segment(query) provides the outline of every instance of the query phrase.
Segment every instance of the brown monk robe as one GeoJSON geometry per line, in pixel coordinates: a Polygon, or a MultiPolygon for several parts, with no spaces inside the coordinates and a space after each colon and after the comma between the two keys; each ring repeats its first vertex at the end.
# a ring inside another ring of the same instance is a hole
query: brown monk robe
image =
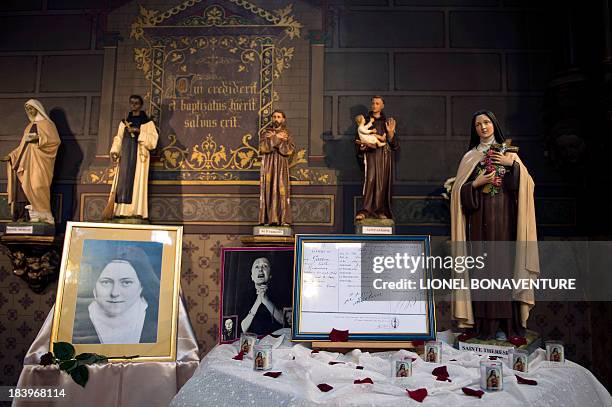
{"type": "Polygon", "coordinates": [[[291,225],[292,218],[290,199],[289,158],[294,153],[295,145],[291,136],[284,122],[284,116],[283,121],[279,126],[270,128],[260,134],[259,147],[259,153],[262,157],[262,161],[260,173],[260,200],[259,225],[291,225]],[[286,139],[282,139],[286,134],[286,139]]]}
{"type": "Polygon", "coordinates": [[[366,218],[393,219],[391,208],[391,193],[393,170],[394,151],[399,149],[399,142],[395,133],[396,123],[393,118],[387,119],[383,111],[384,107],[384,99],[377,95],[371,98],[371,108],[366,121],[374,118],[372,125],[377,134],[385,136],[386,144],[380,147],[376,145],[360,142],[358,134],[355,142],[357,146],[357,157],[364,170],[363,207],[356,214],[355,221],[360,221],[366,218]]]}
{"type": "MultiPolygon", "coordinates": [[[[387,143],[384,147],[372,148],[363,146],[359,149],[358,158],[363,160],[364,168],[363,207],[358,213],[363,215],[367,218],[385,218],[392,219],[391,203],[394,151],[399,148],[399,142],[396,134],[390,141],[387,135],[387,143]]],[[[382,135],[387,133],[385,124],[387,120],[383,112],[381,112],[379,117],[374,120],[372,128],[376,130],[376,133],[382,135]]],[[[365,121],[369,121],[372,116],[371,111],[365,121]]]]}
{"type": "MultiPolygon", "coordinates": [[[[483,247],[478,242],[511,241],[516,241],[517,217],[517,195],[520,182],[520,166],[516,162],[510,167],[506,167],[506,172],[499,192],[493,195],[481,192],[484,187],[474,188],[472,183],[478,175],[478,167],[475,167],[467,181],[461,188],[461,205],[466,216],[467,230],[467,237],[469,241],[476,242],[473,248],[478,253],[471,253],[478,256],[487,253],[486,268],[475,272],[474,276],[480,278],[512,278],[514,267],[514,251],[501,245],[490,244],[483,247]]],[[[500,327],[508,336],[525,335],[520,320],[519,304],[511,302],[511,297],[505,298],[505,301],[494,301],[496,293],[491,292],[485,301],[473,301],[473,308],[474,317],[481,338],[493,338],[500,327]]]]}

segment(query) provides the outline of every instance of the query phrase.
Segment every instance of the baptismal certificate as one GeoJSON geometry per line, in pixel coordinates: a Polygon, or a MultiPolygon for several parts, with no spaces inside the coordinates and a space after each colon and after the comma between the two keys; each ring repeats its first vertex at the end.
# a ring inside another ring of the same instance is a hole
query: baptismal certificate
{"type": "Polygon", "coordinates": [[[433,299],[430,291],[421,289],[419,282],[428,278],[428,268],[424,260],[429,253],[429,236],[363,236],[297,235],[296,240],[296,252],[294,276],[294,309],[293,338],[297,340],[314,340],[327,339],[332,329],[349,331],[350,339],[402,341],[433,338],[435,334],[435,321],[433,317],[433,299]]]}

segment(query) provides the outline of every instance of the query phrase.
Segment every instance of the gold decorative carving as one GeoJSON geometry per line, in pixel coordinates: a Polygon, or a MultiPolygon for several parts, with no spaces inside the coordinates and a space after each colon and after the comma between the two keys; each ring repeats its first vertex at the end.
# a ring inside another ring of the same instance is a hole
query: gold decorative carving
{"type": "Polygon", "coordinates": [[[300,168],[296,168],[290,175],[291,180],[300,181],[306,181],[310,184],[325,185],[331,184],[334,179],[334,171],[323,169],[300,168]]]}
{"type": "MultiPolygon", "coordinates": [[[[185,194],[150,194],[150,221],[160,224],[223,225],[252,225],[258,223],[259,195],[251,194],[185,194]]],[[[294,194],[292,198],[292,209],[295,219],[300,219],[295,225],[320,226],[334,226],[335,198],[334,194],[324,195],[310,195],[294,194]]],[[[99,219],[107,199],[106,195],[99,193],[82,193],[80,197],[80,221],[95,221],[99,219]]]]}
{"type": "MultiPolygon", "coordinates": [[[[218,145],[211,135],[206,136],[202,142],[188,149],[181,148],[177,143],[176,136],[171,134],[169,137],[171,141],[170,145],[163,150],[161,161],[165,170],[183,170],[192,171],[196,170],[200,171],[249,170],[260,167],[261,163],[258,153],[258,149],[249,143],[253,138],[251,134],[245,134],[242,139],[242,145],[236,149],[229,149],[229,155],[224,145],[218,145]]],[[[300,164],[307,163],[305,157],[306,151],[303,149],[297,151],[292,157],[290,163],[290,169],[300,164]]]]}
{"type": "MultiPolygon", "coordinates": [[[[275,78],[279,78],[283,70],[290,67],[290,62],[294,55],[294,47],[283,47],[275,49],[275,63],[274,72],[275,78]]],[[[279,96],[275,95],[277,98],[279,96]]]]}
{"type": "MultiPolygon", "coordinates": [[[[227,0],[230,2],[264,19],[272,25],[285,28],[285,33],[291,39],[300,37],[303,26],[292,14],[293,7],[292,3],[281,9],[275,10],[273,14],[247,1],[241,0],[227,0]]],[[[197,4],[201,3],[201,0],[188,0],[164,12],[160,12],[156,10],[148,10],[141,5],[139,18],[132,24],[130,36],[138,40],[144,38],[144,28],[154,27],[159,25],[165,20],[197,4]]],[[[226,17],[224,12],[219,6],[213,5],[206,9],[202,18],[192,19],[194,18],[187,19],[191,24],[184,25],[210,26],[233,26],[247,24],[240,19],[234,16],[226,17]]]]}
{"type": "Polygon", "coordinates": [[[296,20],[291,14],[293,10],[293,5],[289,3],[284,9],[275,10],[275,12],[279,18],[275,24],[279,26],[283,26],[287,27],[285,31],[290,39],[299,38],[300,36],[300,31],[303,25],[296,20]]]}
{"type": "Polygon", "coordinates": [[[88,171],[85,177],[87,183],[94,184],[111,184],[113,179],[114,179],[116,167],[112,166],[113,167],[108,167],[101,169],[97,169],[88,171]]]}
{"type": "Polygon", "coordinates": [[[148,10],[140,4],[140,15],[136,21],[132,24],[130,36],[131,37],[137,40],[143,39],[144,35],[144,27],[151,27],[155,25],[155,18],[159,12],[155,10],[148,10]]]}
{"type": "Polygon", "coordinates": [[[34,292],[38,294],[42,293],[49,284],[57,279],[63,235],[57,236],[34,236],[12,235],[5,235],[0,238],[0,243],[8,249],[8,256],[11,261],[13,269],[13,274],[23,279],[34,292]]]}
{"type": "MultiPolygon", "coordinates": [[[[293,14],[293,5],[289,4],[276,10],[268,11],[245,0],[226,0],[207,6],[196,14],[192,13],[185,18],[175,18],[191,7],[206,4],[201,0],[185,0],[165,11],[151,10],[141,6],[139,15],[132,25],[130,36],[136,40],[143,40],[147,46],[134,48],[134,59],[136,66],[151,83],[150,112],[159,126],[162,112],[162,100],[173,100],[182,93],[177,78],[181,71],[188,75],[187,57],[207,48],[206,55],[196,62],[209,65],[207,73],[192,73],[193,81],[215,79],[215,66],[229,63],[229,59],[215,53],[215,48],[237,55],[240,61],[236,65],[236,72],[248,72],[257,64],[260,69],[258,127],[258,133],[269,126],[273,103],[279,100],[278,94],[273,88],[273,81],[279,78],[286,69],[290,68],[295,52],[295,47],[281,45],[284,41],[300,38],[303,26],[293,14]],[[183,34],[177,37],[156,36],[144,29],[159,27],[194,27],[235,28],[256,26],[278,28],[275,35],[224,34],[223,30],[216,30],[212,36],[188,36],[183,34]],[[223,3],[230,3],[261,19],[259,22],[234,13],[231,8],[224,9],[223,3]],[[174,64],[177,74],[166,71],[166,63],[174,64]]],[[[173,171],[172,177],[176,182],[187,181],[209,182],[251,180],[252,176],[244,172],[258,171],[261,165],[257,147],[251,144],[258,134],[243,134],[240,146],[226,145],[214,134],[203,135],[200,141],[190,141],[188,145],[182,145],[175,134],[166,134],[168,142],[159,152],[161,160],[152,164],[154,171],[173,171]]],[[[322,184],[329,184],[335,177],[331,171],[307,169],[306,150],[296,151],[290,163],[292,181],[322,184]]],[[[106,168],[89,171],[85,177],[87,183],[104,184],[111,181],[113,174],[106,168]]],[[[172,182],[165,176],[160,176],[159,182],[172,182]]]]}
{"type": "MultiPolygon", "coordinates": [[[[273,45],[273,38],[268,36],[254,36],[241,35],[237,36],[204,36],[192,37],[184,36],[179,38],[157,39],[155,46],[163,46],[168,49],[163,62],[182,64],[186,54],[192,54],[209,47],[211,51],[207,57],[200,59],[198,63],[210,65],[212,74],[208,75],[195,74],[196,79],[215,79],[214,68],[218,65],[228,65],[232,63],[229,59],[215,55],[215,48],[227,49],[230,53],[240,55],[241,64],[236,65],[236,72],[246,72],[254,63],[263,59],[262,47],[273,45]]],[[[294,47],[275,48],[275,56],[274,77],[278,78],[284,69],[289,68],[295,51],[294,47]]],[[[134,60],[138,69],[142,70],[149,80],[152,62],[150,48],[134,48],[134,60]]],[[[166,78],[166,82],[170,84],[174,83],[174,77],[170,76],[166,78]]],[[[186,72],[188,67],[181,64],[179,71],[186,72]]],[[[174,97],[169,92],[165,97],[174,97]]],[[[172,90],[173,86],[167,86],[167,90],[172,90]]]]}
{"type": "MultiPolygon", "coordinates": [[[[178,171],[179,179],[176,183],[183,181],[200,181],[204,184],[221,181],[239,181],[237,171],[260,169],[261,162],[256,148],[249,144],[251,135],[246,135],[243,139],[243,146],[236,150],[230,150],[229,159],[224,146],[219,146],[211,139],[193,147],[196,151],[181,148],[175,145],[165,150],[160,162],[151,164],[154,168],[158,166],[163,169],[178,171]]],[[[331,185],[335,179],[334,171],[326,169],[314,169],[306,167],[307,161],[305,157],[307,150],[301,149],[294,154],[290,162],[290,178],[292,182],[298,182],[302,185],[331,185]]],[[[114,168],[104,167],[106,168],[89,170],[82,180],[87,184],[111,184],[114,176],[114,168]]],[[[151,184],[166,183],[160,180],[151,180],[151,184]]]]}
{"type": "Polygon", "coordinates": [[[151,79],[150,73],[151,71],[151,48],[134,48],[134,61],[135,59],[137,69],[142,70],[144,74],[146,79],[151,79]]]}
{"type": "Polygon", "coordinates": [[[245,25],[249,23],[240,16],[226,16],[224,9],[217,5],[212,5],[206,8],[202,16],[192,16],[183,21],[181,25],[192,26],[208,27],[231,26],[245,25]]]}
{"type": "Polygon", "coordinates": [[[207,135],[201,143],[193,146],[189,149],[183,149],[177,144],[176,135],[169,135],[171,142],[163,151],[161,161],[165,169],[170,170],[203,170],[207,171],[216,170],[246,170],[251,169],[260,165],[259,160],[257,160],[258,152],[257,148],[248,143],[252,138],[252,134],[246,134],[242,139],[242,144],[238,149],[229,149],[229,158],[225,145],[218,145],[211,135],[207,135]]]}

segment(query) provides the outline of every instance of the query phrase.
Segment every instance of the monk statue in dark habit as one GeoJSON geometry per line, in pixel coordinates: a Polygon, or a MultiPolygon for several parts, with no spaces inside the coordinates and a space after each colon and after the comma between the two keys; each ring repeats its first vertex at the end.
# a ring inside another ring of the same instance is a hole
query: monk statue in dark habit
{"type": "Polygon", "coordinates": [[[150,151],[156,148],[158,140],[158,134],[154,122],[142,111],[143,101],[142,97],[138,95],[133,95],[129,97],[130,111],[125,119],[121,121],[110,151],[111,160],[115,165],[115,175],[108,204],[103,214],[103,219],[120,218],[135,218],[143,220],[148,219],[148,182],[150,159],[150,151]]]}
{"type": "Polygon", "coordinates": [[[272,125],[260,134],[259,143],[259,153],[262,158],[260,174],[260,200],[259,225],[282,226],[289,226],[292,222],[292,216],[290,202],[289,160],[295,149],[295,145],[286,124],[286,118],[285,113],[279,110],[275,110],[272,115],[272,125]]]}
{"type": "Polygon", "coordinates": [[[363,162],[365,174],[363,192],[363,208],[357,212],[355,220],[359,222],[365,219],[393,219],[391,207],[391,195],[394,154],[399,148],[399,142],[395,134],[396,124],[394,118],[387,118],[384,113],[384,99],[380,96],[372,96],[371,101],[371,109],[366,118],[366,123],[373,119],[372,127],[378,135],[385,136],[387,142],[383,146],[362,141],[357,137],[355,141],[358,147],[358,159],[363,162]]]}

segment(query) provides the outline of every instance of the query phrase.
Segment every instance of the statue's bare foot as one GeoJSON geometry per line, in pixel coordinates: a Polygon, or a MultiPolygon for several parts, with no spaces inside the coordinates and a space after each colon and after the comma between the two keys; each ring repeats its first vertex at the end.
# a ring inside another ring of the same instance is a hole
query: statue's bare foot
{"type": "Polygon", "coordinates": [[[382,214],[378,214],[377,217],[379,219],[388,219],[388,218],[385,214],[381,213],[382,214]]]}
{"type": "Polygon", "coordinates": [[[361,221],[365,219],[365,215],[364,213],[360,213],[356,215],[355,220],[357,221],[361,221]]]}

